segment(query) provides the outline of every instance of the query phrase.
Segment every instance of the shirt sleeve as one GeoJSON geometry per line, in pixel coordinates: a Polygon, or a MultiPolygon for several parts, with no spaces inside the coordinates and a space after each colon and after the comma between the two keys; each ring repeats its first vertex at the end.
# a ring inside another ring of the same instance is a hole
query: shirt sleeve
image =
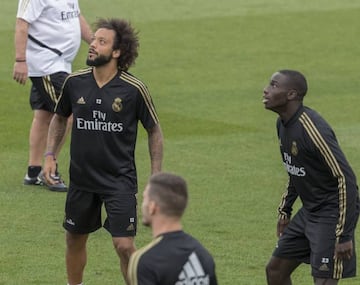
{"type": "Polygon", "coordinates": [[[344,154],[341,149],[334,132],[328,124],[323,120],[318,120],[309,135],[316,147],[320,156],[325,164],[328,166],[330,173],[337,182],[338,198],[338,222],[336,228],[336,236],[341,243],[352,239],[359,212],[358,192],[355,175],[350,166],[344,154]]]}
{"type": "Polygon", "coordinates": [[[140,121],[145,129],[149,129],[151,128],[155,125],[159,123],[159,121],[155,108],[155,106],[149,92],[148,88],[143,84],[140,85],[139,89],[137,107],[137,116],[140,121]]]}
{"type": "Polygon", "coordinates": [[[70,85],[69,80],[66,79],[63,85],[61,93],[58,99],[57,103],[55,107],[55,113],[65,117],[69,117],[72,113],[72,106],[70,96],[71,93],[70,92],[71,88],[68,86],[70,85]]]}
{"type": "Polygon", "coordinates": [[[293,207],[293,205],[298,196],[294,186],[293,186],[291,181],[291,177],[289,177],[288,186],[287,184],[286,190],[282,196],[280,204],[278,208],[279,218],[280,219],[286,219],[286,218],[290,219],[292,213],[293,207]]]}
{"type": "Polygon", "coordinates": [[[158,284],[155,276],[152,269],[151,268],[151,264],[145,263],[139,250],[138,252],[133,253],[130,259],[128,269],[128,278],[131,285],[154,285],[158,284]]]}
{"type": "Polygon", "coordinates": [[[29,23],[35,22],[34,21],[39,18],[46,6],[46,1],[42,0],[34,0],[30,1],[26,0],[20,0],[18,5],[17,18],[21,18],[29,23]]]}

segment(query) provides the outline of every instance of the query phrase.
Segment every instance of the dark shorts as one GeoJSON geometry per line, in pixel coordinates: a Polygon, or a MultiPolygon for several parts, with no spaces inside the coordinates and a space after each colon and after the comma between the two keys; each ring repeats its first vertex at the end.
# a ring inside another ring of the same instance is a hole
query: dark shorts
{"type": "Polygon", "coordinates": [[[323,278],[338,279],[356,276],[356,260],[354,239],[353,237],[354,255],[350,260],[343,261],[339,260],[334,260],[334,255],[336,239],[335,232],[337,222],[337,218],[321,218],[321,220],[308,215],[302,207],[294,217],[279,239],[277,247],[274,251],[273,256],[289,259],[295,259],[301,262],[310,263],[312,268],[312,276],[316,278],[323,278]]]}
{"type": "Polygon", "coordinates": [[[30,105],[33,110],[45,110],[53,113],[57,100],[60,95],[62,86],[65,80],[69,73],[63,72],[58,72],[53,74],[40,77],[31,77],[32,85],[30,93],[30,105]]]}
{"type": "Polygon", "coordinates": [[[65,207],[65,216],[63,224],[64,228],[71,233],[86,234],[93,232],[102,227],[102,226],[109,231],[112,237],[122,237],[135,236],[137,227],[137,200],[135,194],[101,194],[90,192],[74,190],[74,189],[70,187],[67,195],[65,207]],[[102,217],[103,204],[106,213],[106,217],[103,224],[102,217]]]}

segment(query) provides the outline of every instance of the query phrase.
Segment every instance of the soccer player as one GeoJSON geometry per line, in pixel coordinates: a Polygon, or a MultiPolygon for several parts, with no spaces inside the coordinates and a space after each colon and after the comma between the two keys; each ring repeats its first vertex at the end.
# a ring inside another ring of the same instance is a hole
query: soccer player
{"type": "Polygon", "coordinates": [[[338,284],[339,279],[356,276],[356,262],[354,236],[359,214],[359,202],[358,189],[355,175],[344,155],[330,126],[317,112],[303,105],[303,99],[307,92],[307,82],[304,76],[300,72],[292,70],[280,70],[272,75],[269,85],[263,90],[263,101],[265,108],[278,113],[277,131],[282,159],[289,178],[288,185],[279,207],[279,218],[277,226],[278,243],[266,268],[267,281],[269,285],[287,285],[292,284],[290,276],[295,269],[302,263],[310,263],[314,284],[319,285],[333,285],[338,284]],[[293,204],[297,197],[301,198],[302,206],[291,220],[292,208],[293,204]]]}
{"type": "Polygon", "coordinates": [[[217,285],[214,260],[208,251],[193,237],[186,233],[182,229],[181,218],[187,205],[188,199],[187,183],[182,177],[169,173],[162,172],[151,176],[143,193],[142,212],[142,223],[146,226],[150,226],[152,230],[153,240],[146,246],[136,251],[131,257],[129,265],[128,276],[130,285],[154,285],[187,284],[217,285]]]}
{"type": "Polygon", "coordinates": [[[48,183],[57,184],[55,152],[65,133],[67,118],[73,114],[73,123],[70,150],[70,183],[65,206],[65,217],[63,225],[66,230],[66,260],[68,285],[82,284],[86,258],[86,244],[89,233],[96,231],[102,226],[101,211],[104,204],[107,216],[103,226],[110,232],[114,247],[120,259],[120,267],[125,279],[130,256],[135,250],[134,240],[137,224],[136,202],[137,184],[137,176],[134,156],[139,121],[147,131],[151,168],[151,174],[161,171],[163,151],[163,137],[155,107],[145,84],[128,72],[138,55],[138,36],[136,31],[127,21],[118,19],[99,19],[96,25],[96,30],[88,52],[87,64],[92,67],[72,73],[66,80],[56,108],[56,113],[51,121],[44,167],[44,173],[48,183]]]}
{"type": "MultiPolygon", "coordinates": [[[[25,84],[29,75],[32,82],[30,97],[30,104],[33,111],[33,118],[29,138],[29,152],[28,169],[24,179],[24,185],[41,185],[45,182],[41,179],[41,171],[50,121],[54,113],[54,108],[60,93],[61,87],[66,77],[71,71],[71,64],[77,53],[80,46],[81,38],[90,43],[92,35],[91,30],[85,19],[80,13],[78,0],[59,1],[43,0],[19,0],[15,31],[15,52],[16,56],[13,71],[13,77],[19,84],[25,84]]],[[[62,192],[67,190],[66,185],[62,182],[55,185],[47,185],[50,190],[62,192]]],[[[57,156],[62,145],[59,145],[58,149],[54,150],[57,156]]]]}

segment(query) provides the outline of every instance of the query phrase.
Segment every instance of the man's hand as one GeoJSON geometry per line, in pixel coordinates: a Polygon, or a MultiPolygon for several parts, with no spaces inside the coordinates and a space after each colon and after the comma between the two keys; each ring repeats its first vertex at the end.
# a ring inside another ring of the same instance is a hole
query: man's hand
{"type": "Polygon", "coordinates": [[[59,179],[60,178],[56,177],[56,160],[54,156],[50,155],[49,155],[45,157],[45,160],[43,170],[43,177],[45,178],[45,182],[48,184],[53,185],[59,183],[59,179]]]}
{"type": "Polygon", "coordinates": [[[283,219],[279,219],[277,225],[277,236],[280,237],[283,233],[283,232],[288,225],[290,221],[290,219],[289,218],[285,218],[283,219]]]}
{"type": "Polygon", "coordinates": [[[335,248],[334,258],[336,259],[347,260],[351,258],[353,254],[353,243],[351,239],[350,241],[349,241],[342,243],[336,243],[335,248]]]}
{"type": "Polygon", "coordinates": [[[20,84],[24,85],[26,83],[28,76],[28,69],[26,61],[25,62],[25,58],[24,61],[19,61],[15,62],[13,72],[13,79],[20,84]]]}

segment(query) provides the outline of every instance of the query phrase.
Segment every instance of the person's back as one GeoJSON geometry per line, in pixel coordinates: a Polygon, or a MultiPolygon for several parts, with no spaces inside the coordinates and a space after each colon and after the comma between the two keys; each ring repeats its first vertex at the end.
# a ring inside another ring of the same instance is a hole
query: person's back
{"type": "Polygon", "coordinates": [[[129,261],[128,274],[128,279],[129,285],[186,285],[190,284],[217,285],[217,279],[215,271],[215,263],[213,258],[209,252],[193,237],[183,231],[181,222],[181,218],[187,205],[188,197],[187,183],[182,177],[169,173],[158,173],[151,176],[147,185],[143,193],[142,210],[142,223],[146,226],[150,226],[152,230],[153,240],[146,246],[133,253],[129,261]]]}
{"type": "Polygon", "coordinates": [[[148,245],[138,250],[133,257],[137,266],[132,268],[132,280],[136,280],[135,284],[154,284],[163,285],[174,284],[178,285],[183,284],[202,284],[217,285],[215,273],[215,264],[213,259],[207,250],[193,237],[182,231],[177,231],[163,234],[156,238],[148,245]]]}

